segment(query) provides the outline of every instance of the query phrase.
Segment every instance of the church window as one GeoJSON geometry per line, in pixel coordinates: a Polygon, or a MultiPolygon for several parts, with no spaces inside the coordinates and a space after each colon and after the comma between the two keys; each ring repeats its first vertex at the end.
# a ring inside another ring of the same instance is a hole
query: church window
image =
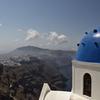
{"type": "Polygon", "coordinates": [[[87,73],[86,73],[83,78],[83,94],[91,97],[91,75],[87,73]]]}

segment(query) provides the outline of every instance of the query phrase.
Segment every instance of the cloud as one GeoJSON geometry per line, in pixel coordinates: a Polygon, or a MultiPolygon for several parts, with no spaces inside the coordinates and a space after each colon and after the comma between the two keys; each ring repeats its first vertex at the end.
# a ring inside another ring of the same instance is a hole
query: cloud
{"type": "Polygon", "coordinates": [[[18,29],[19,32],[23,32],[23,29],[18,29]]]}
{"type": "MultiPolygon", "coordinates": [[[[66,34],[54,32],[49,32],[49,34],[47,33],[41,33],[36,30],[32,29],[22,30],[24,29],[18,29],[18,31],[24,33],[23,36],[24,34],[24,41],[26,41],[26,43],[33,43],[33,41],[35,45],[36,42],[36,44],[40,46],[40,45],[51,46],[56,46],[60,45],[65,46],[63,44],[67,43],[68,41],[69,43],[69,38],[66,34]],[[35,39],[37,41],[34,41],[35,39]]],[[[18,40],[15,41],[18,42],[18,40]]]]}
{"type": "Polygon", "coordinates": [[[32,29],[27,30],[27,34],[26,32],[27,35],[25,39],[27,42],[29,40],[38,38],[40,35],[41,34],[37,31],[32,29]]]}
{"type": "Polygon", "coordinates": [[[0,28],[2,26],[1,22],[0,24],[0,28]]]}
{"type": "Polygon", "coordinates": [[[68,37],[67,36],[63,34],[59,34],[55,32],[50,32],[50,35],[48,37],[49,44],[53,43],[56,44],[61,44],[69,42],[68,41],[68,37]]]}
{"type": "Polygon", "coordinates": [[[19,39],[15,39],[14,42],[19,42],[20,40],[19,39]]]}

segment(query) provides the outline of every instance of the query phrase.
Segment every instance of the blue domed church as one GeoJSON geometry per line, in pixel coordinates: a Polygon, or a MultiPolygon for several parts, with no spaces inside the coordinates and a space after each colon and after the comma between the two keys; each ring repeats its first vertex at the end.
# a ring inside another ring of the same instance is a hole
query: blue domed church
{"type": "Polygon", "coordinates": [[[76,60],[85,62],[100,63],[100,28],[96,29],[94,29],[94,30],[88,33],[87,31],[85,34],[85,35],[81,41],[78,45],[79,46],[76,57],[76,60]]]}
{"type": "Polygon", "coordinates": [[[77,53],[76,51],[76,56],[75,60],[72,61],[72,90],[71,92],[59,91],[54,91],[49,88],[48,84],[44,84],[39,100],[100,100],[100,92],[99,94],[100,88],[100,28],[96,29],[92,30],[94,31],[89,32],[85,32],[83,39],[81,40],[79,44],[77,44],[78,48],[77,53]]]}
{"type": "Polygon", "coordinates": [[[73,63],[73,92],[82,96],[89,98],[89,100],[99,100],[100,98],[100,92],[99,94],[100,88],[100,28],[96,29],[94,29],[94,30],[88,33],[89,32],[86,32],[83,38],[79,44],[78,45],[78,50],[76,54],[76,60],[75,60],[71,63],[73,63]]]}

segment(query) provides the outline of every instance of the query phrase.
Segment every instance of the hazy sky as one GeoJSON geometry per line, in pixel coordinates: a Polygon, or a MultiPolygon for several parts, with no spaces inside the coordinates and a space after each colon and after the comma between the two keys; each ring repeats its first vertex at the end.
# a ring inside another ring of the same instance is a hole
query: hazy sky
{"type": "Polygon", "coordinates": [[[0,52],[3,52],[8,51],[21,46],[28,45],[32,45],[45,48],[56,49],[75,49],[77,48],[76,44],[80,41],[84,32],[92,30],[95,28],[100,26],[100,0],[0,0],[0,52]]]}

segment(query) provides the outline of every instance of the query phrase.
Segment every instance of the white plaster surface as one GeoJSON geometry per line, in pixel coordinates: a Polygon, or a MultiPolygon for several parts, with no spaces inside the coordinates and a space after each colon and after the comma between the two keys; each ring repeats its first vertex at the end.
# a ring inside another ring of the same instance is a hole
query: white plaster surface
{"type": "Polygon", "coordinates": [[[50,91],[46,96],[44,100],[70,100],[71,92],[67,92],[59,91],[50,91]]]}
{"type": "Polygon", "coordinates": [[[73,71],[73,93],[77,94],[81,96],[85,96],[84,97],[89,99],[90,100],[100,100],[100,91],[99,93],[100,89],[100,64],[98,63],[93,63],[83,62],[77,61],[73,61],[73,65],[72,63],[73,67],[72,65],[73,71]],[[83,95],[83,87],[84,89],[83,84],[83,77],[85,73],[87,73],[91,75],[91,97],[90,97],[83,95]]]}
{"type": "Polygon", "coordinates": [[[49,86],[47,86],[49,85],[45,83],[43,86],[41,94],[39,100],[90,100],[78,95],[71,92],[63,91],[56,91],[50,90],[49,86]]]}

